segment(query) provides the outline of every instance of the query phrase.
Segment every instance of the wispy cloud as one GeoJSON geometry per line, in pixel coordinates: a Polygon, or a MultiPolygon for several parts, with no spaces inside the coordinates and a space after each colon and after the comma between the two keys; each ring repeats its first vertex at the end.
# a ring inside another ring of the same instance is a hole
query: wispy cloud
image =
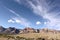
{"type": "Polygon", "coordinates": [[[10,12],[18,17],[19,17],[21,16],[14,11],[8,8],[7,8],[10,12]]]}
{"type": "Polygon", "coordinates": [[[58,9],[56,10],[54,8],[58,6],[57,3],[56,5],[54,1],[52,4],[52,2],[48,0],[48,3],[47,0],[31,0],[33,1],[29,0],[25,0],[28,2],[25,4],[29,4],[26,6],[30,6],[31,9],[35,14],[43,17],[43,19],[48,19],[48,21],[43,23],[45,24],[45,26],[49,28],[53,28],[51,29],[55,28],[53,29],[59,28],[60,30],[60,17],[59,19],[60,16],[58,16],[60,13],[58,9]],[[52,10],[54,9],[54,10],[56,11],[50,11],[52,10]],[[35,5],[35,3],[36,3],[36,4],[35,5]]]}
{"type": "Polygon", "coordinates": [[[16,2],[20,4],[21,2],[21,0],[13,0],[16,2]]]}
{"type": "MultiPolygon", "coordinates": [[[[60,8],[60,3],[58,4],[58,1],[57,0],[55,0],[51,2],[51,0],[25,0],[25,2],[23,2],[24,0],[21,2],[21,0],[13,0],[20,4],[20,3],[24,3],[24,6],[26,4],[26,6],[27,6],[32,9],[31,9],[34,12],[34,14],[38,15],[43,17],[43,19],[47,19],[48,21],[47,22],[46,21],[44,23],[45,26],[49,28],[60,29],[60,9],[59,8],[60,8]]],[[[16,23],[20,23],[21,25],[30,25],[31,23],[29,21],[19,15],[19,14],[14,11],[14,10],[8,9],[12,14],[16,15],[17,17],[14,18],[12,17],[13,20],[15,20],[16,23]],[[18,17],[18,18],[17,18],[18,17]]]]}
{"type": "Polygon", "coordinates": [[[12,14],[16,15],[18,17],[13,17],[9,20],[8,21],[8,22],[21,24],[22,25],[26,27],[30,27],[31,25],[31,24],[28,20],[24,18],[14,11],[8,8],[7,8],[11,13],[12,14]],[[13,20],[14,20],[14,21],[13,22],[13,20]]]}
{"type": "Polygon", "coordinates": [[[31,25],[31,23],[27,20],[26,19],[21,17],[22,18],[18,18],[16,17],[11,19],[15,20],[15,22],[25,26],[28,27],[32,26],[31,25]]]}

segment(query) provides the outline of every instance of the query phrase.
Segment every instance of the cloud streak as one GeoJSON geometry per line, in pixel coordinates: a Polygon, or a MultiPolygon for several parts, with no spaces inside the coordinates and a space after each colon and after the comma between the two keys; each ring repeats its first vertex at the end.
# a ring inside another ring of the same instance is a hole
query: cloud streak
{"type": "Polygon", "coordinates": [[[49,1],[47,4],[46,0],[42,0],[38,1],[40,0],[36,0],[34,1],[38,4],[35,5],[32,1],[27,1],[30,5],[32,10],[33,10],[34,13],[38,15],[43,17],[44,19],[48,19],[49,21],[45,23],[46,25],[46,27],[54,29],[53,28],[57,29],[55,28],[60,28],[60,20],[59,22],[60,18],[57,18],[58,14],[60,14],[60,12],[56,13],[55,11],[53,12],[54,11],[49,12],[51,8],[52,10],[53,8],[54,7],[58,5],[56,5],[50,4],[53,6],[49,6],[49,1]]]}
{"type": "Polygon", "coordinates": [[[11,13],[17,16],[18,17],[13,17],[9,20],[7,21],[10,23],[15,23],[20,24],[26,27],[30,27],[31,25],[31,23],[26,19],[20,16],[19,14],[12,10],[8,8],[7,8],[11,13]],[[14,20],[14,21],[13,22],[13,20],[14,20]]]}
{"type": "MultiPolygon", "coordinates": [[[[43,17],[43,19],[47,19],[49,21],[45,22],[44,21],[44,25],[48,28],[55,29],[59,28],[58,31],[60,28],[60,18],[58,17],[60,17],[59,13],[60,15],[59,9],[60,7],[57,0],[51,1],[53,0],[26,0],[26,4],[28,4],[26,6],[31,8],[31,9],[34,13],[35,14],[43,17]]],[[[25,3],[24,4],[25,6],[25,3]]]]}
{"type": "Polygon", "coordinates": [[[13,0],[16,2],[20,4],[21,2],[21,0],[13,0]]]}
{"type": "Polygon", "coordinates": [[[30,24],[32,23],[28,22],[29,21],[24,18],[20,18],[16,17],[11,19],[15,20],[15,22],[20,24],[26,27],[30,27],[32,25],[30,24]]]}
{"type": "MultiPolygon", "coordinates": [[[[59,10],[60,6],[60,1],[58,0],[53,0],[55,1],[51,0],[13,0],[20,4],[21,3],[22,5],[23,3],[25,7],[25,5],[28,7],[34,12],[34,14],[38,15],[43,17],[44,21],[46,19],[48,20],[43,22],[45,23],[42,25],[44,25],[48,28],[55,29],[60,29],[60,8],[59,10]]],[[[15,11],[8,8],[7,8],[11,13],[17,16],[17,17],[12,18],[14,17],[11,18],[15,21],[15,22],[20,24],[26,26],[28,25],[28,27],[31,23],[26,19],[22,17],[17,13],[15,11]]],[[[8,20],[11,22],[13,20],[8,20]]]]}

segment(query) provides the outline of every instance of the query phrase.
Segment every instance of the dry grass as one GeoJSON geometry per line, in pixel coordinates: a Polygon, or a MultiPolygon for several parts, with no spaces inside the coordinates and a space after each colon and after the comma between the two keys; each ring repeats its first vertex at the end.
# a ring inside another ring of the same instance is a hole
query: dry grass
{"type": "Polygon", "coordinates": [[[60,39],[60,33],[56,34],[50,33],[28,33],[26,34],[19,34],[15,36],[18,36],[28,38],[41,38],[39,37],[44,38],[48,38],[48,39],[52,38],[56,39],[54,38],[60,39]]]}
{"type": "MultiPolygon", "coordinates": [[[[25,34],[21,34],[13,35],[9,35],[11,36],[18,37],[16,36],[27,38],[36,38],[34,39],[41,38],[52,39],[59,39],[60,40],[60,33],[56,34],[50,33],[27,33],[25,34]]],[[[2,38],[4,37],[0,38],[0,40],[7,40],[7,38],[2,38]]],[[[15,39],[11,39],[9,40],[13,40],[15,39]]]]}

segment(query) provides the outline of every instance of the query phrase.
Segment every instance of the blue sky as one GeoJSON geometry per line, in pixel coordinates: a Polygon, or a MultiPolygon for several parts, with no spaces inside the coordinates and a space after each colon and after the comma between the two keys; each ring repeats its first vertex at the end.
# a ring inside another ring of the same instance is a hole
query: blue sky
{"type": "Polygon", "coordinates": [[[44,28],[55,29],[60,30],[60,0],[0,0],[0,25],[6,27],[6,28],[9,27],[22,28],[28,27],[37,28],[44,28]]]}

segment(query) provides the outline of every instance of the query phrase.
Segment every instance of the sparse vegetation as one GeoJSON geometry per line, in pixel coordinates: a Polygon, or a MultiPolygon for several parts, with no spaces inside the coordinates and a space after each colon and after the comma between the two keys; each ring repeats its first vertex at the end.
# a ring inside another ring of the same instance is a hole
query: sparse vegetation
{"type": "MultiPolygon", "coordinates": [[[[26,28],[22,30],[15,29],[17,30],[14,29],[16,28],[8,28],[7,31],[2,31],[4,32],[0,33],[0,40],[60,40],[60,31],[55,30],[43,29],[39,30],[39,29],[36,30],[32,28],[26,28]],[[18,34],[14,34],[17,33],[18,30],[18,34]],[[7,32],[9,31],[10,33],[7,32]],[[9,29],[10,30],[8,30],[8,29],[9,29]],[[12,32],[12,30],[13,30],[13,31],[12,32]],[[20,32],[21,32],[21,33],[20,34],[20,32]],[[5,33],[6,33],[6,34],[5,35],[5,33]],[[10,34],[11,33],[13,34],[10,34]]],[[[4,30],[2,29],[7,30],[2,27],[0,27],[0,29],[1,29],[4,30]]]]}

